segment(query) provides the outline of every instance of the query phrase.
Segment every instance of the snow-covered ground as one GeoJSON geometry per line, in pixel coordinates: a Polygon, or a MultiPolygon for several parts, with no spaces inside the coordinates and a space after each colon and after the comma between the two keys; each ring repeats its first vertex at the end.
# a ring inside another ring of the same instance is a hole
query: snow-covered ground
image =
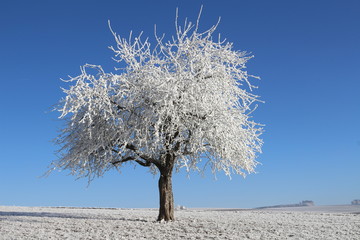
{"type": "Polygon", "coordinates": [[[155,221],[157,214],[157,209],[109,209],[25,207],[0,206],[0,239],[83,239],[343,239],[360,239],[360,206],[309,207],[292,209],[272,209],[252,210],[230,209],[192,209],[176,211],[176,222],[160,223],[155,221]]]}

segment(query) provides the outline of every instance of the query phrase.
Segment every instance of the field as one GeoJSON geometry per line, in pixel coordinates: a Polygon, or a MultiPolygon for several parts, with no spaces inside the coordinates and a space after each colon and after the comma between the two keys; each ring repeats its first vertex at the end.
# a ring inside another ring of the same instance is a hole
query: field
{"type": "Polygon", "coordinates": [[[167,223],[155,221],[157,214],[157,209],[119,209],[79,208],[25,207],[0,206],[0,239],[97,239],[343,239],[360,239],[360,206],[307,207],[253,210],[245,209],[192,209],[175,211],[176,221],[167,223]]]}

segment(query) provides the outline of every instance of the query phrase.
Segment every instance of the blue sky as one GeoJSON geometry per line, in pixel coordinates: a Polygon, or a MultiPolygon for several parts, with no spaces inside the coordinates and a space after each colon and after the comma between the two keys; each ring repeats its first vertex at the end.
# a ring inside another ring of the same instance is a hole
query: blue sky
{"type": "Polygon", "coordinates": [[[79,75],[81,65],[87,63],[102,65],[109,72],[117,65],[111,59],[112,53],[107,47],[115,44],[106,22],[111,19],[113,30],[126,37],[132,29],[136,34],[143,30],[145,36],[153,37],[154,23],[159,31],[171,36],[174,32],[175,8],[179,7],[180,20],[187,17],[195,22],[200,5],[204,5],[200,28],[205,29],[215,23],[220,15],[222,19],[218,31],[235,45],[236,49],[251,52],[256,56],[248,63],[248,71],[262,78],[255,83],[260,87],[255,92],[265,101],[254,114],[254,120],[265,124],[263,153],[257,159],[263,164],[257,168],[257,173],[244,178],[235,175],[231,180],[219,173],[216,180],[209,172],[204,177],[194,172],[188,179],[183,171],[174,175],[173,184],[176,204],[192,207],[227,207],[246,208],[299,202],[306,199],[315,201],[317,205],[347,204],[360,196],[360,39],[360,2],[355,0],[339,1],[325,0],[311,1],[244,1],[199,1],[195,0],[169,1],[16,1],[4,0],[0,6],[0,205],[47,206],[140,207],[158,207],[157,176],[153,177],[145,168],[129,166],[122,169],[122,175],[111,171],[87,186],[87,179],[76,180],[66,172],[53,172],[48,178],[40,178],[55,157],[56,146],[51,142],[62,125],[57,113],[51,111],[52,106],[64,95],[59,87],[67,86],[59,79],[79,75]]]}

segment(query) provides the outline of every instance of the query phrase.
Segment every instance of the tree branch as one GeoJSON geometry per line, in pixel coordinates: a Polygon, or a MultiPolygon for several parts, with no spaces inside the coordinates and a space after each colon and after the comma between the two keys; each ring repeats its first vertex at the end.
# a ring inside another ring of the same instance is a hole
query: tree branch
{"type": "Polygon", "coordinates": [[[196,114],[194,114],[190,112],[187,112],[184,114],[189,115],[193,117],[196,117],[202,120],[205,120],[207,116],[207,114],[204,114],[204,116],[200,116],[196,114]]]}
{"type": "MultiPolygon", "coordinates": [[[[147,167],[151,166],[151,162],[146,161],[144,162],[141,161],[133,157],[129,157],[131,156],[124,158],[123,159],[118,161],[112,162],[113,165],[115,165],[123,163],[130,161],[134,161],[140,165],[146,167],[147,167]]],[[[116,151],[117,153],[116,149],[114,152],[116,151]]]]}
{"type": "MultiPolygon", "coordinates": [[[[138,149],[135,145],[131,144],[126,144],[126,148],[132,151],[140,158],[145,161],[142,161],[134,157],[128,157],[122,160],[115,162],[115,164],[126,162],[132,160],[133,160],[142,166],[147,167],[151,166],[151,164],[153,164],[157,166],[158,168],[160,167],[160,163],[153,158],[147,155],[140,153],[138,149]]],[[[112,149],[112,151],[118,154],[119,154],[119,151],[112,149]]]]}
{"type": "Polygon", "coordinates": [[[151,166],[151,162],[147,161],[143,162],[139,160],[135,160],[138,164],[142,166],[147,167],[151,166]]]}
{"type": "Polygon", "coordinates": [[[118,161],[112,162],[113,166],[114,165],[126,162],[133,160],[135,160],[135,158],[133,157],[127,157],[125,158],[124,158],[118,161]]]}
{"type": "Polygon", "coordinates": [[[114,101],[112,100],[110,100],[111,103],[115,105],[116,105],[117,109],[120,110],[125,110],[125,107],[123,107],[114,101]]]}

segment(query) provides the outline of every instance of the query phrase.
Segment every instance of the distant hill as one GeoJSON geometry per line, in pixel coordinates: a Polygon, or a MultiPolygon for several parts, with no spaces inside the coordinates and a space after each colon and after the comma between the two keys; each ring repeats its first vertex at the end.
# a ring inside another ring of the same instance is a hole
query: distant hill
{"type": "Polygon", "coordinates": [[[296,204],[286,204],[270,206],[259,207],[255,209],[259,209],[274,208],[279,208],[294,207],[298,207],[311,206],[315,206],[314,202],[310,200],[305,200],[301,202],[296,204]]]}
{"type": "Polygon", "coordinates": [[[295,207],[291,207],[292,205],[288,204],[290,205],[280,205],[269,207],[264,207],[253,209],[254,210],[272,211],[299,212],[311,212],[332,213],[345,213],[356,214],[360,214],[360,205],[332,205],[312,206],[302,206],[296,205],[295,207]]]}

